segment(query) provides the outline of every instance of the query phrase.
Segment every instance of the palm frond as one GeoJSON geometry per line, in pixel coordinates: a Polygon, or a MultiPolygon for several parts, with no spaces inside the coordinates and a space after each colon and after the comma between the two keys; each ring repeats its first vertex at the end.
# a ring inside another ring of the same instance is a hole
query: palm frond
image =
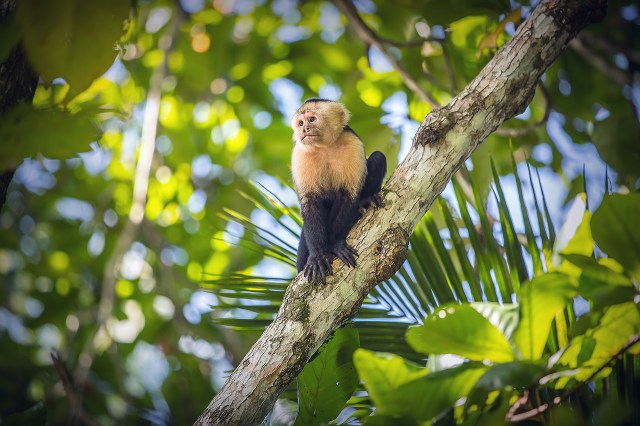
{"type": "MultiPolygon", "coordinates": [[[[521,284],[544,270],[545,251],[549,252],[555,239],[555,233],[538,173],[539,199],[534,188],[526,188],[515,172],[517,200],[508,200],[493,164],[495,182],[489,198],[483,199],[466,169],[452,181],[454,198],[440,197],[432,210],[419,223],[411,239],[406,261],[396,275],[379,285],[369,294],[354,321],[360,333],[362,347],[378,351],[390,351],[412,360],[420,360],[424,357],[412,350],[404,338],[408,326],[417,323],[439,306],[446,303],[491,302],[502,304],[515,302],[521,284]],[[491,200],[496,202],[499,218],[492,217],[486,207],[491,200]],[[513,217],[520,213],[524,227],[524,234],[515,228],[513,217]],[[527,191],[532,193],[533,217],[524,203],[527,191]],[[540,230],[540,235],[533,234],[535,229],[540,230]]],[[[207,276],[201,285],[218,296],[213,322],[239,330],[256,331],[268,325],[275,317],[290,279],[258,276],[247,273],[230,273],[216,276],[207,276]]],[[[226,209],[221,217],[239,223],[246,231],[238,244],[248,249],[260,251],[267,257],[280,261],[285,275],[293,276],[296,251],[294,241],[299,238],[301,219],[297,207],[286,205],[278,194],[262,185],[254,183],[249,192],[240,194],[271,218],[275,226],[258,226],[248,216],[226,209]]],[[[531,170],[527,165],[529,181],[533,186],[531,170]]]]}

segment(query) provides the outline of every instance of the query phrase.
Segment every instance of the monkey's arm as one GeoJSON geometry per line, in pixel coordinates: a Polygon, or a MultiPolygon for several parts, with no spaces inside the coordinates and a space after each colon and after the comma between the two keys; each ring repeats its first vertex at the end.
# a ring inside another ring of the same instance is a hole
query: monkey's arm
{"type": "Polygon", "coordinates": [[[376,151],[371,154],[367,160],[367,174],[363,188],[360,197],[360,209],[367,209],[372,203],[380,207],[381,201],[378,194],[381,189],[383,180],[386,174],[387,165],[385,155],[378,151],[376,151]]]}
{"type": "Polygon", "coordinates": [[[296,269],[299,274],[305,267],[307,263],[309,255],[309,250],[307,245],[304,227],[301,231],[298,247],[296,259],[296,269]]]}
{"type": "Polygon", "coordinates": [[[307,279],[315,283],[320,277],[323,284],[326,282],[326,276],[333,274],[331,263],[331,258],[328,240],[327,223],[328,218],[326,209],[322,206],[322,201],[318,199],[309,199],[301,201],[303,222],[303,231],[308,252],[308,258],[304,270],[304,274],[307,279]]]}
{"type": "Polygon", "coordinates": [[[386,157],[381,152],[377,151],[370,155],[367,161],[367,173],[363,187],[357,200],[351,199],[346,192],[342,191],[338,193],[331,210],[329,222],[331,226],[329,243],[331,244],[333,253],[346,264],[355,267],[357,252],[346,243],[346,236],[357,220],[361,209],[367,209],[372,203],[379,207],[381,203],[378,193],[381,188],[384,177],[386,173],[386,157]]]}
{"type": "Polygon", "coordinates": [[[359,200],[353,200],[345,190],[340,190],[336,196],[331,209],[329,222],[331,225],[329,242],[332,248],[332,252],[346,264],[355,267],[356,263],[355,257],[358,253],[345,242],[348,233],[358,219],[359,214],[358,210],[359,206],[359,200]]]}

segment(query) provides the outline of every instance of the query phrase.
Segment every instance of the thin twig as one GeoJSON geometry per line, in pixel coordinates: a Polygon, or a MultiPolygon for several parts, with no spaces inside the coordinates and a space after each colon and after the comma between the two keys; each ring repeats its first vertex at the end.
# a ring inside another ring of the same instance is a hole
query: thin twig
{"type": "Polygon", "coordinates": [[[383,43],[396,47],[400,48],[411,47],[417,47],[422,45],[426,41],[430,41],[430,39],[421,39],[401,41],[394,40],[378,36],[377,38],[383,43]]]}
{"type": "Polygon", "coordinates": [[[91,418],[84,408],[82,403],[82,399],[79,395],[75,387],[73,379],[69,371],[64,363],[58,353],[54,349],[50,355],[55,369],[62,384],[71,406],[72,416],[83,422],[85,424],[93,426],[98,426],[97,422],[91,418]]]}
{"type": "Polygon", "coordinates": [[[544,107],[545,109],[544,114],[540,121],[532,123],[522,128],[506,128],[502,127],[496,130],[495,133],[500,136],[514,138],[523,136],[534,131],[540,127],[546,125],[551,112],[551,98],[548,91],[541,81],[537,83],[544,100],[544,107]]]}
{"type": "Polygon", "coordinates": [[[455,73],[449,52],[448,48],[444,40],[440,41],[442,48],[443,56],[449,79],[450,88],[452,92],[457,93],[457,86],[455,73]]]}
{"type": "Polygon", "coordinates": [[[625,46],[617,43],[608,38],[597,35],[589,31],[582,31],[577,37],[583,41],[588,46],[592,46],[609,55],[613,52],[618,52],[624,54],[630,62],[640,65],[640,52],[632,47],[625,46]]]}
{"type": "Polygon", "coordinates": [[[590,50],[584,38],[580,37],[576,37],[568,44],[572,49],[579,54],[590,64],[596,69],[613,81],[623,86],[633,84],[633,79],[631,74],[614,66],[608,62],[602,57],[596,53],[590,50]]]}
{"type": "Polygon", "coordinates": [[[353,5],[350,0],[333,0],[337,6],[347,18],[352,25],[358,35],[366,44],[376,46],[385,57],[389,61],[393,67],[400,75],[405,85],[422,99],[434,108],[440,107],[440,105],[429,93],[425,91],[400,63],[400,62],[390,55],[385,46],[385,41],[376,35],[367,25],[362,19],[353,5]]]}
{"type": "Polygon", "coordinates": [[[546,403],[522,413],[515,414],[518,409],[528,401],[529,396],[529,392],[525,391],[524,395],[511,407],[505,419],[508,422],[515,423],[523,421],[545,412],[550,408],[556,407],[586,386],[604,369],[611,366],[622,355],[633,346],[640,341],[640,332],[631,337],[621,349],[617,352],[605,363],[597,369],[586,379],[572,389],[566,392],[562,395],[554,398],[550,403],[546,403]],[[527,399],[520,403],[523,398],[527,399]]]}

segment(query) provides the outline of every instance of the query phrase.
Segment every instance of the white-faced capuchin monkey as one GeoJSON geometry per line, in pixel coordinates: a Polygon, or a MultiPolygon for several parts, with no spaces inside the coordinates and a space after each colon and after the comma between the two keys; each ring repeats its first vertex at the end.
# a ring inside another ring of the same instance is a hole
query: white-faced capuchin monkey
{"type": "Polygon", "coordinates": [[[314,98],[305,101],[295,114],[292,120],[294,146],[292,154],[292,173],[295,187],[301,207],[303,226],[297,254],[297,272],[304,270],[305,277],[312,282],[326,282],[326,277],[333,274],[332,262],[335,255],[351,268],[356,265],[356,251],[346,243],[346,237],[363,210],[373,205],[380,206],[379,192],[386,172],[386,157],[378,150],[366,158],[363,142],[347,124],[351,115],[342,103],[314,98]]]}

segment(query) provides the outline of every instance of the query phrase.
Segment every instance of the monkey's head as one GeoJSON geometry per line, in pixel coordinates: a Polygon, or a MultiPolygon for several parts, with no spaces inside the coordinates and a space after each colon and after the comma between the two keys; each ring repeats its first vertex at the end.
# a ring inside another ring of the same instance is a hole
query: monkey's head
{"type": "Polygon", "coordinates": [[[350,114],[344,105],[340,103],[324,99],[311,98],[305,101],[295,114],[291,123],[294,134],[293,139],[296,144],[300,144],[300,147],[323,146],[328,146],[335,142],[343,132],[348,122],[350,114]]]}

